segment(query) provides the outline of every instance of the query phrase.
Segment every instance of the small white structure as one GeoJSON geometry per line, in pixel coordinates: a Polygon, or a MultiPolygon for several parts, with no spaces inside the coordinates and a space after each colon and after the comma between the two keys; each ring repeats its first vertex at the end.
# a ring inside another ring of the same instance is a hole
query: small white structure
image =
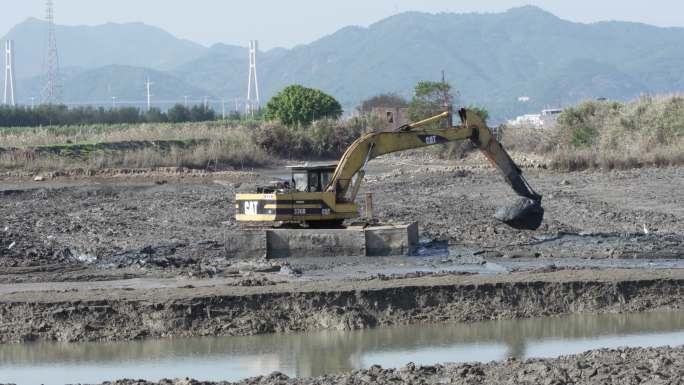
{"type": "Polygon", "coordinates": [[[507,121],[507,125],[510,127],[519,128],[523,128],[546,129],[555,127],[559,114],[564,110],[560,109],[545,109],[539,114],[526,114],[507,121]]]}
{"type": "Polygon", "coordinates": [[[542,128],[553,128],[556,126],[559,115],[563,112],[563,109],[553,108],[555,109],[546,109],[542,110],[541,116],[542,124],[542,128]]]}
{"type": "Polygon", "coordinates": [[[507,126],[517,128],[530,128],[541,129],[543,125],[542,120],[540,114],[526,114],[507,121],[507,126]]]}

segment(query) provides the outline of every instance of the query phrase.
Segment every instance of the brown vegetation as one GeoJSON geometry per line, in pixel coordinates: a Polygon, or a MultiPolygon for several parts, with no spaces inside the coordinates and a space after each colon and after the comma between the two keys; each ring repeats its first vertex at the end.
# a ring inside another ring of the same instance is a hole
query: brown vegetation
{"type": "Polygon", "coordinates": [[[369,128],[369,118],[355,118],[344,122],[328,119],[319,120],[306,127],[289,127],[273,122],[266,123],[246,122],[239,123],[215,122],[176,124],[165,123],[132,125],[104,125],[0,129],[0,169],[36,171],[81,168],[95,170],[107,168],[183,167],[210,170],[239,169],[269,165],[277,158],[299,159],[306,158],[336,158],[361,134],[369,128]]]}
{"type": "Polygon", "coordinates": [[[560,115],[557,126],[552,129],[540,130],[523,128],[519,129],[507,128],[502,132],[502,141],[508,149],[530,153],[540,154],[548,157],[552,168],[563,170],[604,169],[620,169],[650,166],[684,165],[684,98],[676,96],[655,98],[645,97],[626,104],[608,101],[590,101],[582,103],[576,107],[567,109],[560,115]]]}

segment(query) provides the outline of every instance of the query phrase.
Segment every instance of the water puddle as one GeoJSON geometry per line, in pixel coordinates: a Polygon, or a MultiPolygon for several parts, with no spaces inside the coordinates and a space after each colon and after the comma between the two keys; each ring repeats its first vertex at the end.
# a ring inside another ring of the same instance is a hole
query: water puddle
{"type": "Polygon", "coordinates": [[[279,371],[291,376],[305,377],[369,367],[374,364],[390,367],[402,366],[409,362],[428,364],[445,362],[488,361],[512,357],[551,357],[604,347],[684,345],[684,312],[620,315],[579,315],[557,318],[481,322],[469,324],[423,325],[356,331],[333,331],[303,334],[268,335],[244,337],[220,337],[114,343],[44,343],[0,346],[0,381],[21,384],[101,383],[106,380],[125,378],[142,378],[156,381],[161,379],[190,377],[202,380],[235,380],[279,371]]]}

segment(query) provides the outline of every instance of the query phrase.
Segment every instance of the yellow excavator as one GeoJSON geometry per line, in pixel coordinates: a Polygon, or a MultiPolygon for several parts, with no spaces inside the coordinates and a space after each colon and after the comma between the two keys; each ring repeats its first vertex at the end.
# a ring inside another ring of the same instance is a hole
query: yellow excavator
{"type": "Polygon", "coordinates": [[[341,226],[344,220],[359,217],[359,208],[355,201],[370,160],[384,154],[457,141],[470,140],[503,175],[504,179],[520,198],[513,205],[497,210],[495,217],[514,228],[532,230],[538,229],[543,219],[544,210],[541,206],[542,196],[536,193],[526,181],[520,169],[513,161],[480,117],[474,111],[462,109],[457,112],[461,122],[457,127],[452,125],[452,112],[448,111],[433,117],[418,122],[405,125],[395,130],[366,133],[349,146],[338,163],[291,167],[292,179],[264,187],[258,187],[255,193],[237,193],[236,198],[236,221],[241,222],[300,223],[312,228],[332,228],[341,226]],[[445,121],[447,126],[434,124],[445,121]]]}

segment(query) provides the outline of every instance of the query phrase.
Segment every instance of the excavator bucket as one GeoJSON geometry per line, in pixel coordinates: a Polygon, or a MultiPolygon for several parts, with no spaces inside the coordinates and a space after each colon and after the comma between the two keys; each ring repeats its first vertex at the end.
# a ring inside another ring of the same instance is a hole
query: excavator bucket
{"type": "Polygon", "coordinates": [[[543,220],[544,210],[540,200],[535,200],[528,198],[521,197],[511,204],[507,206],[500,207],[495,214],[495,218],[514,228],[521,230],[535,230],[539,228],[543,220]]]}

